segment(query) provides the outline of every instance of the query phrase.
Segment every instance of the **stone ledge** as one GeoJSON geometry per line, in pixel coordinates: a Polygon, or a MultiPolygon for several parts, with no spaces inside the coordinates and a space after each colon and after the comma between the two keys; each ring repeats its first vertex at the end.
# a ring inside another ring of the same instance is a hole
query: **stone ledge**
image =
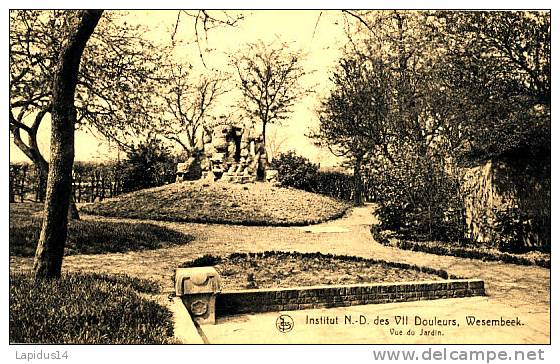
{"type": "Polygon", "coordinates": [[[476,279],[457,279],[453,280],[365,284],[318,286],[269,289],[262,289],[227,291],[221,293],[217,296],[216,309],[218,314],[223,315],[256,312],[263,312],[319,308],[339,307],[355,305],[451,298],[478,296],[485,296],[484,281],[476,279]]]}
{"type": "Polygon", "coordinates": [[[172,312],[174,323],[174,336],[181,344],[203,344],[205,343],[203,339],[200,335],[189,313],[180,298],[174,298],[170,306],[172,312]]]}

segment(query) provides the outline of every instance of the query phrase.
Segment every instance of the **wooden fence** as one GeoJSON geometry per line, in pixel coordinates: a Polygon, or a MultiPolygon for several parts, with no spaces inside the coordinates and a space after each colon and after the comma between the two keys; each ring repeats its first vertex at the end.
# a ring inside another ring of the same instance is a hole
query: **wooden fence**
{"type": "MultiPolygon", "coordinates": [[[[123,189],[124,175],[123,169],[121,165],[117,163],[104,164],[84,163],[76,163],[73,170],[73,193],[75,202],[93,202],[116,196],[122,193],[123,189]]],[[[27,163],[10,163],[9,190],[10,202],[17,202],[30,201],[41,202],[40,185],[37,171],[34,165],[27,163]]]]}

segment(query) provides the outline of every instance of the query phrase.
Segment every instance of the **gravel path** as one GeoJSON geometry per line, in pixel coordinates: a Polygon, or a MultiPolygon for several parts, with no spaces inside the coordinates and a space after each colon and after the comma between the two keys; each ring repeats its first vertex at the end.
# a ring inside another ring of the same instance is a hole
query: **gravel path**
{"type": "MultiPolygon", "coordinates": [[[[420,265],[445,270],[453,274],[467,278],[482,278],[485,282],[489,298],[512,307],[516,307],[525,312],[543,313],[550,311],[550,270],[532,266],[528,267],[497,262],[490,262],[401,250],[376,243],[369,232],[369,226],[376,221],[372,213],[374,205],[367,206],[352,209],[345,217],[322,224],[305,227],[257,227],[214,225],[148,221],[151,223],[194,235],[195,241],[187,245],[148,251],[95,255],[82,255],[65,257],[63,270],[115,273],[125,273],[130,275],[159,281],[165,292],[171,292],[173,269],[181,263],[205,254],[221,255],[236,252],[254,252],[270,250],[313,252],[353,255],[420,265]]],[[[27,258],[10,257],[10,270],[24,270],[31,269],[33,259],[27,258]]],[[[126,221],[126,219],[116,219],[93,216],[83,216],[84,219],[104,221],[126,221]]]]}

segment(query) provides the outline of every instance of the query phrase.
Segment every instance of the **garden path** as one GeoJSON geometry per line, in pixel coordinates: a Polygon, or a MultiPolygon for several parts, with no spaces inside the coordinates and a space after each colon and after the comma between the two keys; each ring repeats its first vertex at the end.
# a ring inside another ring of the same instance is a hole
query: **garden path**
{"type": "MultiPolygon", "coordinates": [[[[467,278],[480,278],[485,280],[488,294],[494,297],[511,301],[512,305],[533,305],[537,307],[548,308],[550,300],[549,293],[550,269],[533,266],[523,266],[447,256],[440,256],[419,252],[408,251],[382,245],[374,241],[369,231],[370,224],[377,222],[373,213],[374,205],[368,204],[350,210],[344,217],[321,224],[305,227],[255,227],[230,225],[182,223],[154,221],[145,221],[196,236],[195,241],[187,245],[170,247],[158,250],[96,255],[85,255],[69,256],[64,259],[64,269],[124,273],[145,278],[157,279],[166,288],[172,288],[171,280],[173,269],[181,263],[204,254],[218,255],[239,252],[278,250],[354,255],[379,259],[397,261],[443,269],[453,274],[467,278]]],[[[31,258],[12,257],[12,269],[31,269],[31,258]]],[[[84,215],[84,219],[101,220],[127,220],[84,215]]]]}
{"type": "MultiPolygon", "coordinates": [[[[440,256],[419,252],[407,251],[381,245],[373,240],[368,227],[377,220],[373,215],[374,205],[369,204],[362,207],[353,208],[342,218],[313,226],[303,227],[255,227],[228,225],[145,221],[196,236],[195,240],[188,245],[174,246],[156,250],[96,255],[81,255],[65,257],[63,269],[69,271],[80,271],[114,273],[124,273],[142,278],[158,280],[166,293],[172,292],[173,269],[184,262],[205,254],[221,255],[237,252],[256,252],[270,250],[313,252],[362,256],[363,257],[403,262],[445,270],[452,274],[467,278],[480,278],[485,281],[488,297],[491,302],[518,315],[529,315],[537,314],[541,317],[547,317],[550,311],[550,269],[533,266],[524,266],[494,262],[490,262],[447,256],[440,256]]],[[[11,269],[18,270],[32,269],[32,258],[11,257],[11,269]]],[[[103,221],[125,221],[128,219],[117,219],[94,216],[83,216],[84,219],[103,221]]],[[[549,329],[541,322],[540,328],[545,332],[549,329]]]]}

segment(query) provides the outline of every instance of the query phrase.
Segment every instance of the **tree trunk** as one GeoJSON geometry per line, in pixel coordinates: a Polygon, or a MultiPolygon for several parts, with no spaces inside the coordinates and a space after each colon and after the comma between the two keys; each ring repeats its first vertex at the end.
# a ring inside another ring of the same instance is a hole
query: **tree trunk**
{"type": "Polygon", "coordinates": [[[71,197],[68,212],[68,216],[67,216],[69,220],[80,220],[80,217],[79,212],[76,205],[74,196],[73,195],[73,190],[71,193],[71,197]]]}
{"type": "Polygon", "coordinates": [[[9,179],[9,201],[10,203],[14,203],[15,201],[15,190],[14,192],[15,186],[13,178],[15,178],[11,175],[9,179]]]}
{"type": "Polygon", "coordinates": [[[357,156],[354,165],[354,171],[353,175],[354,179],[354,203],[357,205],[363,205],[363,189],[361,172],[361,168],[363,156],[357,156]]]}
{"type": "Polygon", "coordinates": [[[48,173],[49,168],[48,163],[41,155],[42,154],[38,153],[32,160],[34,164],[38,179],[37,183],[36,192],[36,200],[39,202],[43,202],[45,201],[48,173]]]}
{"type": "MultiPolygon", "coordinates": [[[[34,163],[36,167],[38,176],[38,181],[37,192],[36,197],[38,202],[44,202],[46,193],[49,168],[48,164],[41,156],[41,159],[37,159],[34,163]]],[[[78,220],[80,219],[78,210],[72,197],[68,212],[68,218],[72,220],[78,220]]]]}
{"type": "Polygon", "coordinates": [[[26,167],[22,169],[22,179],[21,179],[19,188],[20,194],[20,202],[24,202],[25,194],[25,186],[27,175],[28,170],[27,165],[26,167]]]}
{"type": "Polygon", "coordinates": [[[83,51],[101,16],[102,11],[96,10],[86,10],[81,12],[79,22],[76,28],[71,30],[62,49],[55,69],[52,90],[51,158],[49,169],[43,222],[34,262],[35,278],[49,278],[60,277],[64,250],[67,237],[68,211],[71,198],[72,182],[72,169],[74,158],[74,131],[76,119],[76,110],[74,104],[74,99],[80,62],[83,51]]]}
{"type": "Polygon", "coordinates": [[[35,201],[44,202],[45,198],[48,170],[48,163],[42,155],[37,142],[37,136],[38,130],[45,116],[50,110],[50,106],[46,106],[38,112],[34,119],[33,124],[29,127],[24,126],[20,121],[16,119],[10,109],[10,127],[15,145],[33,162],[36,170],[38,179],[35,194],[35,201]],[[24,142],[21,136],[21,130],[27,131],[28,137],[28,145],[24,142]]]}

